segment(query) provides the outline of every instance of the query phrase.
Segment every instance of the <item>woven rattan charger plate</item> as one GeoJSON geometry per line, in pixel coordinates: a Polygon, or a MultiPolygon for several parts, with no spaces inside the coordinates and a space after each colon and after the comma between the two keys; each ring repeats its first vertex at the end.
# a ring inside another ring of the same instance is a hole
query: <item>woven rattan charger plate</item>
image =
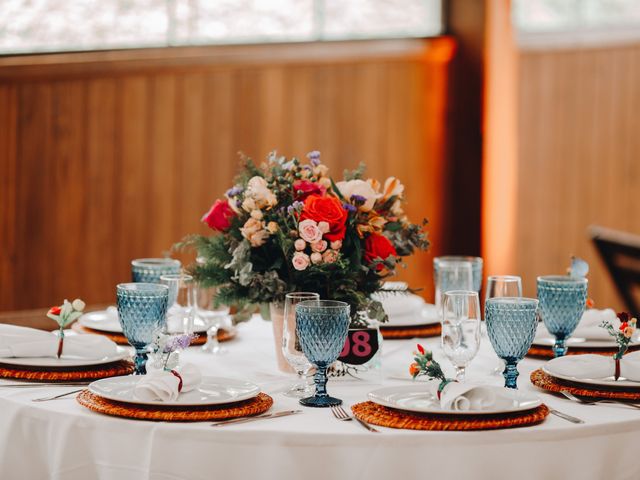
{"type": "Polygon", "coordinates": [[[537,369],[531,373],[530,378],[532,384],[542,389],[553,392],[558,392],[565,390],[575,395],[580,396],[605,399],[610,399],[634,401],[640,401],[640,389],[623,388],[605,389],[595,386],[588,388],[581,384],[580,385],[570,382],[563,381],[550,376],[541,369],[537,369]]]}
{"type": "Polygon", "coordinates": [[[263,393],[251,399],[231,404],[196,407],[192,406],[186,407],[163,407],[125,403],[109,400],[94,394],[88,390],[84,390],[75,397],[79,404],[95,412],[108,415],[140,420],[159,421],[194,422],[201,421],[222,420],[261,414],[269,410],[273,404],[273,398],[263,393]]]}
{"type": "MultiPolygon", "coordinates": [[[[80,334],[95,334],[105,336],[119,345],[129,345],[129,343],[124,335],[119,333],[106,332],[85,327],[75,322],[71,327],[72,330],[80,334]]],[[[225,342],[231,340],[236,337],[236,330],[230,330],[219,329],[218,334],[218,340],[221,342],[225,342]]],[[[206,333],[200,333],[197,338],[192,341],[191,345],[197,346],[206,344],[207,338],[206,333]]]]}
{"type": "MultiPolygon", "coordinates": [[[[618,347],[608,348],[593,348],[575,347],[576,346],[568,348],[567,355],[593,354],[606,355],[612,355],[618,351],[618,347]]],[[[551,347],[538,346],[534,345],[527,351],[527,356],[535,358],[548,359],[554,358],[554,354],[551,347]]],[[[629,352],[640,350],[640,345],[636,345],[628,348],[629,352]]]]}
{"type": "Polygon", "coordinates": [[[11,365],[0,364],[0,378],[8,378],[35,381],[60,382],[87,380],[94,380],[116,376],[129,375],[135,370],[132,362],[125,360],[121,361],[93,366],[66,368],[42,368],[18,367],[11,365]]]}
{"type": "Polygon", "coordinates": [[[384,339],[400,339],[423,338],[439,336],[441,332],[441,326],[439,322],[435,324],[405,327],[392,327],[382,326],[379,328],[384,339]]]}
{"type": "Polygon", "coordinates": [[[379,405],[370,401],[354,404],[352,410],[356,417],[375,425],[398,429],[464,431],[501,429],[523,427],[542,423],[549,413],[548,409],[544,404],[530,411],[491,415],[463,415],[465,416],[423,414],[401,411],[379,405]]]}

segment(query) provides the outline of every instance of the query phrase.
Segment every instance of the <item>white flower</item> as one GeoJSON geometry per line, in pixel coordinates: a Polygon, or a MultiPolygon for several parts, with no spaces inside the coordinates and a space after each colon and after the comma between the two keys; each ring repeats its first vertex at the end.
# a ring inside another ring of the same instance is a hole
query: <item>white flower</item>
{"type": "Polygon", "coordinates": [[[296,270],[301,271],[305,270],[310,264],[310,260],[309,256],[302,252],[297,252],[293,254],[292,263],[296,270]]]}
{"type": "Polygon", "coordinates": [[[258,247],[264,244],[269,236],[269,232],[265,229],[264,222],[250,217],[240,229],[242,236],[247,239],[250,243],[252,247],[258,247]]]}
{"type": "Polygon", "coordinates": [[[310,259],[313,264],[316,264],[321,263],[323,258],[321,253],[317,252],[315,252],[311,254],[310,259]]]}
{"type": "Polygon", "coordinates": [[[321,221],[318,223],[318,227],[323,234],[328,233],[330,230],[330,226],[328,222],[324,221],[321,221]]]}
{"type": "Polygon", "coordinates": [[[398,179],[394,177],[390,177],[385,180],[383,191],[383,198],[387,199],[393,196],[401,197],[404,191],[404,187],[398,179]]]}
{"type": "Polygon", "coordinates": [[[263,213],[259,210],[252,210],[250,216],[251,214],[251,217],[257,220],[262,220],[263,216],[263,213]]]}
{"type": "Polygon", "coordinates": [[[270,221],[267,225],[266,229],[272,234],[277,232],[279,228],[278,224],[276,222],[272,221],[270,221]]]}
{"type": "Polygon", "coordinates": [[[254,176],[248,182],[245,193],[245,202],[249,199],[253,200],[253,205],[249,204],[247,205],[254,207],[248,210],[245,206],[243,201],[243,208],[248,211],[252,211],[252,210],[273,207],[277,202],[277,197],[268,189],[266,180],[262,177],[258,176],[254,176]]]}
{"type": "Polygon", "coordinates": [[[336,250],[340,250],[342,246],[342,241],[340,240],[334,240],[336,241],[332,241],[330,245],[331,249],[336,250]]]}
{"type": "Polygon", "coordinates": [[[364,204],[358,208],[362,211],[370,211],[373,207],[376,201],[380,196],[380,194],[376,192],[370,183],[359,179],[339,182],[336,185],[342,195],[347,201],[351,201],[351,197],[355,195],[365,198],[364,204]]]}
{"type": "Polygon", "coordinates": [[[73,309],[80,312],[84,310],[86,306],[85,302],[80,299],[75,299],[72,303],[72,305],[73,309]]]}
{"type": "Polygon", "coordinates": [[[312,243],[316,242],[322,239],[322,233],[317,224],[314,220],[308,219],[300,222],[298,226],[299,235],[303,240],[307,242],[312,243]]]}
{"type": "Polygon", "coordinates": [[[307,244],[306,243],[303,239],[299,238],[295,240],[294,245],[294,246],[297,251],[301,251],[305,249],[307,244]]]}

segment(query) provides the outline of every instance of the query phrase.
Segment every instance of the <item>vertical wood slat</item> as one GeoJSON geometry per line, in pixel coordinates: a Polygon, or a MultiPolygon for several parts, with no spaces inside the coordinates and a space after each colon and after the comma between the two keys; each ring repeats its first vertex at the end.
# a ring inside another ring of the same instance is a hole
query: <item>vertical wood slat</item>
{"type": "MultiPolygon", "coordinates": [[[[129,279],[129,262],[134,257],[159,256],[187,233],[208,233],[199,220],[211,203],[229,188],[238,166],[237,151],[242,151],[261,161],[273,147],[285,155],[303,157],[309,150],[318,149],[336,177],[362,160],[368,164],[368,174],[383,180],[390,175],[398,176],[406,186],[409,216],[415,221],[432,215],[431,236],[437,240],[441,206],[442,127],[445,115],[446,65],[430,63],[413,55],[403,59],[361,59],[256,65],[231,64],[210,69],[181,65],[180,69],[93,75],[77,78],[22,80],[0,85],[0,120],[10,126],[0,132],[0,164],[8,187],[0,192],[2,252],[0,256],[0,310],[46,307],[67,297],[81,297],[91,303],[113,303],[115,284],[129,279]]],[[[413,266],[400,276],[431,296],[430,256],[408,261],[413,266]]]]}

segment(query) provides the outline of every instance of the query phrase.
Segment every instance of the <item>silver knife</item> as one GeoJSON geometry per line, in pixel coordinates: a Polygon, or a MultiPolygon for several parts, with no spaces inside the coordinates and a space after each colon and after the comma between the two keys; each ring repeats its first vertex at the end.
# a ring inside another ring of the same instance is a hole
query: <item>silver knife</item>
{"type": "Polygon", "coordinates": [[[283,411],[263,414],[255,416],[226,420],[218,422],[212,423],[211,426],[223,426],[232,424],[236,424],[254,421],[264,419],[275,418],[302,413],[302,410],[292,410],[288,411],[283,411]]]}
{"type": "Polygon", "coordinates": [[[90,382],[78,382],[76,383],[20,383],[4,384],[0,384],[0,388],[4,387],[7,388],[36,388],[59,387],[82,386],[86,386],[90,384],[90,382]]]}
{"type": "Polygon", "coordinates": [[[549,407],[549,412],[561,418],[573,423],[577,424],[581,424],[586,423],[581,419],[577,418],[554,409],[550,408],[549,407]]]}

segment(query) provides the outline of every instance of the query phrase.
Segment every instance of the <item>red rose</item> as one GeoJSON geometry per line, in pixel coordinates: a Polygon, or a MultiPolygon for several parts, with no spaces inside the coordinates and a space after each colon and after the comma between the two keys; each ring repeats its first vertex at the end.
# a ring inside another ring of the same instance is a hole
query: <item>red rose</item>
{"type": "Polygon", "coordinates": [[[304,201],[308,196],[313,195],[317,195],[324,196],[326,192],[326,187],[317,183],[312,182],[307,180],[299,180],[293,183],[294,193],[294,197],[298,200],[304,201]]]}
{"type": "Polygon", "coordinates": [[[329,232],[324,234],[324,238],[330,242],[344,239],[346,230],[346,221],[349,213],[344,209],[340,200],[334,197],[328,197],[312,194],[307,197],[304,202],[304,206],[301,214],[300,221],[310,219],[319,222],[323,221],[329,223],[329,232]]]}
{"type": "Polygon", "coordinates": [[[222,232],[228,230],[231,224],[231,221],[237,214],[232,210],[227,201],[219,200],[218,198],[207,213],[202,217],[201,221],[207,224],[211,229],[222,232]]]}
{"type": "MultiPolygon", "coordinates": [[[[379,259],[385,260],[390,256],[397,256],[397,252],[391,242],[383,235],[372,233],[365,240],[365,251],[364,258],[367,263],[372,263],[374,260],[379,259]]],[[[381,270],[384,268],[382,264],[378,264],[375,270],[381,270]]]]}
{"type": "Polygon", "coordinates": [[[61,311],[61,307],[57,306],[52,306],[47,313],[49,314],[56,315],[60,315],[61,311]]]}

